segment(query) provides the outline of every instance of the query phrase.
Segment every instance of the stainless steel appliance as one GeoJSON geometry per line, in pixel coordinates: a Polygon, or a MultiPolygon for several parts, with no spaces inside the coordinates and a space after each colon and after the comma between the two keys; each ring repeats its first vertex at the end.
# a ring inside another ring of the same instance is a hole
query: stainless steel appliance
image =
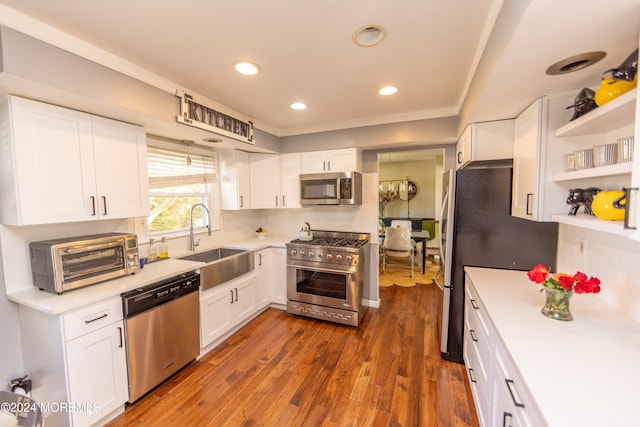
{"type": "Polygon", "coordinates": [[[66,238],[35,242],[29,244],[33,284],[40,289],[60,294],[66,291],[90,285],[125,275],[133,274],[139,270],[139,255],[136,235],[125,233],[106,233],[93,235],[66,238]]]}
{"type": "Polygon", "coordinates": [[[362,302],[364,286],[364,278],[366,269],[369,237],[369,233],[357,233],[322,231],[313,230],[313,240],[294,240],[287,244],[287,312],[294,314],[354,326],[358,325],[366,309],[362,302]]]}
{"type": "Polygon", "coordinates": [[[302,205],[336,205],[340,204],[357,205],[362,204],[362,175],[358,172],[335,172],[331,173],[305,174],[300,175],[301,194],[300,199],[302,205]]]}
{"type": "Polygon", "coordinates": [[[135,401],[196,358],[200,351],[199,328],[199,293],[200,279],[198,273],[190,272],[160,282],[127,292],[122,294],[125,325],[129,387],[129,402],[135,401]]]}
{"type": "Polygon", "coordinates": [[[440,337],[442,359],[463,363],[464,299],[464,266],[484,267],[526,271],[540,263],[555,269],[558,224],[524,220],[510,215],[511,203],[512,168],[508,165],[500,167],[478,167],[446,171],[443,180],[443,202],[441,216],[440,270],[435,278],[437,284],[443,291],[441,307],[440,337]]]}

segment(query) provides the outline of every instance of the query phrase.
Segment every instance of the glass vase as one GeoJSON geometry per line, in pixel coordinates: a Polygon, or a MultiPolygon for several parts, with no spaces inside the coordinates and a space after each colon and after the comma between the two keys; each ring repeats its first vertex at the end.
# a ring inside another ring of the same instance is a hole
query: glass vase
{"type": "Polygon", "coordinates": [[[542,314],[550,318],[560,320],[569,321],[573,319],[573,317],[570,311],[570,299],[573,293],[561,290],[545,288],[546,300],[544,307],[541,310],[542,314]]]}

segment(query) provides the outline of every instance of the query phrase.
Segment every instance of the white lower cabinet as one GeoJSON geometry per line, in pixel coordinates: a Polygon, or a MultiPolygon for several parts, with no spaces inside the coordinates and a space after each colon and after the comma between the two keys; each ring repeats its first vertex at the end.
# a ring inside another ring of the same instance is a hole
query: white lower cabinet
{"type": "Polygon", "coordinates": [[[464,359],[480,426],[528,426],[537,427],[546,425],[524,383],[491,321],[490,316],[479,299],[470,279],[466,276],[464,355],[464,359]]]}
{"type": "Polygon", "coordinates": [[[258,276],[257,294],[258,304],[264,307],[270,303],[286,306],[287,301],[286,294],[286,276],[287,272],[286,259],[286,248],[271,247],[256,252],[256,258],[255,263],[258,276]]]}
{"type": "Polygon", "coordinates": [[[201,348],[204,348],[256,312],[256,300],[255,296],[256,274],[255,270],[251,272],[218,286],[201,292],[200,297],[201,337],[201,348]]]}
{"type": "Polygon", "coordinates": [[[128,387],[124,330],[121,297],[117,296],[63,315],[50,315],[20,305],[20,319],[25,371],[29,373],[34,385],[32,396],[38,402],[47,402],[51,408],[68,408],[68,410],[53,410],[45,413],[45,425],[74,427],[100,425],[122,410],[128,398],[128,387]]]}

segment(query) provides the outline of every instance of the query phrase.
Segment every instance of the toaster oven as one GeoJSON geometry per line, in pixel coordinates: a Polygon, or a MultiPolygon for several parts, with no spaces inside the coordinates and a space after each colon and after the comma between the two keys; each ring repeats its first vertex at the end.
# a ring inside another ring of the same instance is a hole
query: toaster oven
{"type": "Polygon", "coordinates": [[[139,255],[136,235],[124,233],[107,233],[101,234],[34,242],[29,243],[33,285],[43,290],[60,294],[64,292],[126,275],[134,274],[139,269],[139,255]]]}

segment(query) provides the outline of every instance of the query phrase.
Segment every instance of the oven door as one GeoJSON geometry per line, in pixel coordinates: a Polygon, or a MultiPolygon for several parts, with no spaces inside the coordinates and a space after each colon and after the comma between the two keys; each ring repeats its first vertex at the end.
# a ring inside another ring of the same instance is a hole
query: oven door
{"type": "Polygon", "coordinates": [[[358,311],[361,303],[360,288],[356,271],[348,271],[323,267],[316,267],[288,265],[287,270],[287,296],[288,300],[354,311],[358,311]]]}
{"type": "Polygon", "coordinates": [[[90,245],[68,246],[57,248],[57,254],[60,265],[60,272],[64,290],[71,289],[117,277],[127,274],[127,265],[125,245],[122,239],[90,245]]]}

